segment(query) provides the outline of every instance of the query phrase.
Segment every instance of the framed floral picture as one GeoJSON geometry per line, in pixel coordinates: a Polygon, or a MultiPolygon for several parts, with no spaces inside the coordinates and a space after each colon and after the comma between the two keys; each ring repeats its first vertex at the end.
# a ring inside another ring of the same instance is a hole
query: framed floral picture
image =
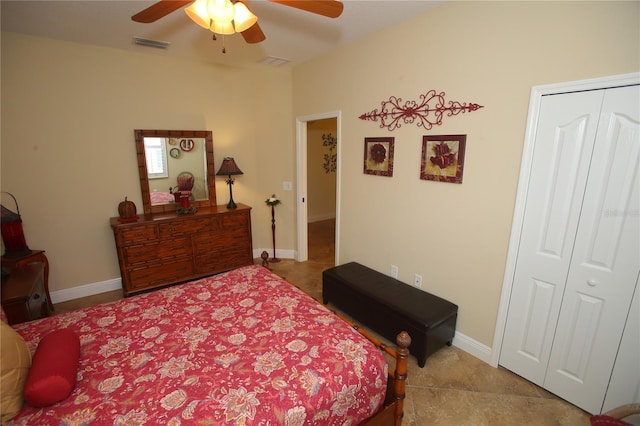
{"type": "Polygon", "coordinates": [[[366,137],[364,143],[364,173],[368,174],[392,177],[393,171],[394,137],[366,137]]]}
{"type": "Polygon", "coordinates": [[[461,184],[463,175],[464,159],[466,140],[466,135],[425,135],[423,138],[420,179],[425,180],[448,182],[461,184]]]}

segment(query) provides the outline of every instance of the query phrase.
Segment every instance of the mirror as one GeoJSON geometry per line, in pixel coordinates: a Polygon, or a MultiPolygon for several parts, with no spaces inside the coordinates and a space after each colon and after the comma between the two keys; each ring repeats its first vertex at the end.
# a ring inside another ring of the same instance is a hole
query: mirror
{"type": "Polygon", "coordinates": [[[140,182],[144,213],[171,213],[176,211],[175,191],[187,189],[191,191],[190,204],[197,208],[212,206],[216,206],[215,177],[212,132],[208,131],[146,130],[135,130],[135,139],[140,182]],[[185,182],[190,187],[185,188],[185,182]]]}

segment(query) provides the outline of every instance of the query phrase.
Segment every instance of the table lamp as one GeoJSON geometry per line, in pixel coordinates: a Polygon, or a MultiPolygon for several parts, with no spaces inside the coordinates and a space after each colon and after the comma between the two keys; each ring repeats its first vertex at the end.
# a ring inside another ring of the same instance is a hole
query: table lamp
{"type": "Polygon", "coordinates": [[[233,199],[232,186],[234,182],[233,175],[242,175],[243,173],[236,164],[232,157],[225,157],[216,175],[219,176],[228,176],[225,182],[229,185],[230,197],[229,203],[227,204],[227,208],[231,209],[235,209],[237,206],[233,199]]]}

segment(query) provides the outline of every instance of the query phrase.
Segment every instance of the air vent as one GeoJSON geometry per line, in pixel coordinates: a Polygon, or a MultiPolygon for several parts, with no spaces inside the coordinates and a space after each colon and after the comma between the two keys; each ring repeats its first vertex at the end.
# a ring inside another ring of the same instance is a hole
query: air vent
{"type": "Polygon", "coordinates": [[[156,48],[163,49],[167,49],[170,43],[169,42],[153,40],[137,37],[133,37],[134,44],[140,45],[143,46],[156,48]]]}
{"type": "Polygon", "coordinates": [[[263,59],[258,63],[275,67],[278,67],[285,64],[289,63],[290,61],[285,59],[273,57],[267,57],[263,59]]]}

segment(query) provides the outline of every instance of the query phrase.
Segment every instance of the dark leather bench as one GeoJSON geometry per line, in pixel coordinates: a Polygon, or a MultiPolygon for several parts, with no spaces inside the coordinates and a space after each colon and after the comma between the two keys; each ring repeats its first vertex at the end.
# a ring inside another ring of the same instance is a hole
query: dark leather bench
{"type": "Polygon", "coordinates": [[[323,271],[323,303],[330,303],[392,342],[400,331],[407,331],[411,337],[410,353],[416,356],[420,367],[424,367],[426,358],[445,345],[451,345],[454,337],[458,306],[446,300],[413,287],[357,263],[352,262],[323,271]]]}

